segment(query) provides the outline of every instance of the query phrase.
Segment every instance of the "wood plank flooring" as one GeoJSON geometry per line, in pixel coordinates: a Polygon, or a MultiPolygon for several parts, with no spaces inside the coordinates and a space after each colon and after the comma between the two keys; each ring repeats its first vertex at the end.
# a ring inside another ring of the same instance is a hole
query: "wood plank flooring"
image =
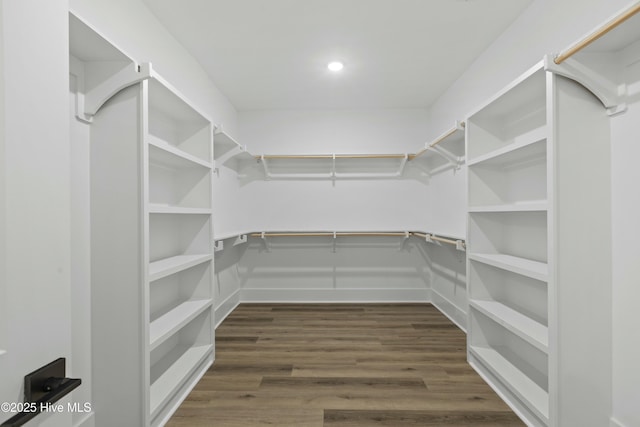
{"type": "Polygon", "coordinates": [[[466,336],[431,304],[240,304],[216,330],[216,361],[168,423],[168,427],[234,427],[257,426],[298,427],[443,426],[484,426],[507,427],[524,425],[466,362],[466,336]]]}

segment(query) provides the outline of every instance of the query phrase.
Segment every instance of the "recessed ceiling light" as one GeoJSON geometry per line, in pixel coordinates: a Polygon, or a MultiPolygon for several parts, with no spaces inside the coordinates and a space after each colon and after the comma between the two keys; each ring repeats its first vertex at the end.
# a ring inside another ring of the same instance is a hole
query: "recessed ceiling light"
{"type": "Polygon", "coordinates": [[[342,70],[344,66],[345,65],[341,62],[337,61],[333,61],[328,64],[327,67],[330,71],[337,72],[342,70]]]}

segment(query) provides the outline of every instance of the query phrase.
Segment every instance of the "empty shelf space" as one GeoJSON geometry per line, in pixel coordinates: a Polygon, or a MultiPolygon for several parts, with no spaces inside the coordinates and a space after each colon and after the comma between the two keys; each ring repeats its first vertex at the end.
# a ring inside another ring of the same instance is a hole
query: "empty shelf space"
{"type": "Polygon", "coordinates": [[[503,166],[512,163],[517,163],[532,158],[540,157],[545,155],[546,151],[547,126],[541,126],[518,137],[514,138],[513,142],[505,146],[467,161],[467,165],[471,166],[483,163],[493,166],[503,166]]]}
{"type": "Polygon", "coordinates": [[[198,166],[210,169],[212,168],[212,164],[197,157],[179,149],[172,145],[148,133],[147,138],[150,149],[149,158],[150,156],[150,162],[160,164],[174,168],[192,168],[198,166]]]}
{"type": "Polygon", "coordinates": [[[170,360],[176,359],[151,385],[150,390],[150,404],[151,418],[155,417],[160,409],[163,408],[181,386],[195,373],[197,369],[206,359],[211,353],[213,349],[212,345],[189,347],[184,353],[180,354],[183,349],[178,348],[164,357],[170,360]]]}
{"type": "Polygon", "coordinates": [[[195,300],[186,301],[171,310],[150,323],[150,328],[149,332],[150,340],[150,346],[151,350],[155,349],[158,345],[187,324],[205,310],[213,304],[211,299],[195,300]]]}
{"type": "Polygon", "coordinates": [[[502,204],[491,205],[469,206],[469,212],[522,212],[545,211],[548,209],[548,204],[546,200],[537,200],[533,201],[521,202],[502,204]]]}
{"type": "Polygon", "coordinates": [[[209,215],[212,213],[212,209],[202,208],[194,208],[174,206],[170,205],[154,204],[149,204],[149,213],[160,214],[204,214],[209,215]]]}
{"type": "Polygon", "coordinates": [[[155,261],[149,264],[149,281],[153,281],[167,276],[186,269],[204,262],[210,261],[212,258],[212,254],[198,254],[194,255],[181,255],[155,261]]]}
{"type": "Polygon", "coordinates": [[[517,335],[541,351],[548,352],[548,328],[544,325],[517,311],[511,308],[506,305],[496,301],[471,300],[470,305],[474,308],[517,335]]]}
{"type": "Polygon", "coordinates": [[[548,281],[548,267],[547,263],[540,262],[514,256],[502,254],[474,253],[469,253],[468,257],[473,260],[480,262],[538,280],[544,281],[548,281]]]}
{"type": "Polygon", "coordinates": [[[549,396],[547,392],[526,375],[495,349],[477,346],[471,346],[469,351],[477,358],[507,387],[541,419],[548,422],[549,404],[549,396]]]}

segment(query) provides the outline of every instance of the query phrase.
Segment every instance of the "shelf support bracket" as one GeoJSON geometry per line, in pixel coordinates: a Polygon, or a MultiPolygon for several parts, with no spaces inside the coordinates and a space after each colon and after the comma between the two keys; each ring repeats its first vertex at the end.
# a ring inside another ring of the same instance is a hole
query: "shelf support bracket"
{"type": "Polygon", "coordinates": [[[331,177],[334,182],[336,178],[336,157],[335,153],[333,154],[332,155],[332,162],[331,177]]]}
{"type": "Polygon", "coordinates": [[[444,158],[449,162],[450,166],[456,170],[460,169],[460,168],[464,161],[462,157],[455,156],[454,154],[443,148],[438,146],[429,146],[428,149],[438,154],[444,158]]]}
{"type": "Polygon", "coordinates": [[[247,234],[237,235],[234,241],[233,246],[234,246],[248,242],[247,241],[247,234]]]}
{"type": "Polygon", "coordinates": [[[401,252],[405,250],[407,242],[408,242],[411,235],[412,234],[408,231],[405,231],[404,234],[402,241],[401,240],[399,251],[401,252]]]}
{"type": "Polygon", "coordinates": [[[85,64],[85,69],[82,76],[76,75],[78,79],[78,89],[76,101],[76,116],[81,120],[88,123],[92,122],[93,117],[108,100],[121,90],[150,78],[152,73],[151,63],[136,64],[127,66],[89,90],[84,90],[87,82],[86,68],[91,66],[91,63],[85,64]]]}
{"type": "Polygon", "coordinates": [[[224,241],[222,240],[217,240],[219,241],[214,241],[214,252],[218,252],[223,250],[224,248],[224,241]]]}
{"type": "Polygon", "coordinates": [[[404,154],[404,157],[403,157],[399,166],[399,169],[397,173],[397,177],[401,177],[404,172],[409,156],[408,154],[404,154]]]}
{"type": "Polygon", "coordinates": [[[569,58],[560,64],[554,62],[555,55],[545,55],[544,60],[544,70],[571,79],[579,83],[589,90],[600,100],[610,116],[624,112],[627,108],[625,101],[627,94],[627,88],[625,84],[616,84],[582,63],[575,59],[569,58]]]}
{"type": "Polygon", "coordinates": [[[266,236],[264,231],[262,231],[260,236],[264,245],[266,253],[267,252],[271,252],[270,246],[269,245],[268,240],[266,236]]]}
{"type": "Polygon", "coordinates": [[[269,180],[271,177],[271,172],[270,172],[267,164],[267,160],[264,155],[260,155],[260,160],[262,164],[266,179],[269,180]]]}

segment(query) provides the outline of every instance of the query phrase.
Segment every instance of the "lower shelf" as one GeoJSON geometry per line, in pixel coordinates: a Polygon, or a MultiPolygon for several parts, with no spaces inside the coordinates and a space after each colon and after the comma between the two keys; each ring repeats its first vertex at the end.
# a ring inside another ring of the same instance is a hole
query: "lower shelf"
{"type": "Polygon", "coordinates": [[[170,366],[152,382],[150,389],[150,407],[151,419],[155,418],[159,412],[169,401],[181,386],[195,373],[198,368],[212,353],[213,349],[213,345],[205,345],[191,347],[185,350],[184,348],[177,348],[165,356],[158,364],[170,366]]]}
{"type": "Polygon", "coordinates": [[[149,265],[149,281],[153,281],[186,269],[204,262],[211,260],[212,254],[206,254],[184,255],[180,255],[167,258],[151,262],[149,265]]]}
{"type": "Polygon", "coordinates": [[[529,409],[533,413],[546,424],[548,424],[549,414],[549,396],[547,392],[532,380],[500,353],[496,350],[492,348],[477,346],[470,346],[469,351],[484,365],[489,369],[491,373],[521,401],[526,404],[529,409]]]}
{"type": "Polygon", "coordinates": [[[496,301],[470,300],[469,305],[489,317],[493,320],[517,335],[521,338],[540,350],[544,352],[548,352],[548,328],[544,325],[539,323],[527,316],[511,308],[506,305],[496,301]]]}
{"type": "Polygon", "coordinates": [[[212,303],[212,299],[204,299],[200,300],[190,300],[182,303],[168,312],[151,322],[149,330],[150,340],[150,349],[152,350],[159,346],[163,341],[186,325],[206,309],[211,307],[212,303]]]}
{"type": "Polygon", "coordinates": [[[538,280],[547,282],[548,278],[548,267],[547,263],[540,262],[523,258],[504,254],[480,253],[470,252],[468,255],[469,259],[484,263],[496,267],[538,280]]]}

